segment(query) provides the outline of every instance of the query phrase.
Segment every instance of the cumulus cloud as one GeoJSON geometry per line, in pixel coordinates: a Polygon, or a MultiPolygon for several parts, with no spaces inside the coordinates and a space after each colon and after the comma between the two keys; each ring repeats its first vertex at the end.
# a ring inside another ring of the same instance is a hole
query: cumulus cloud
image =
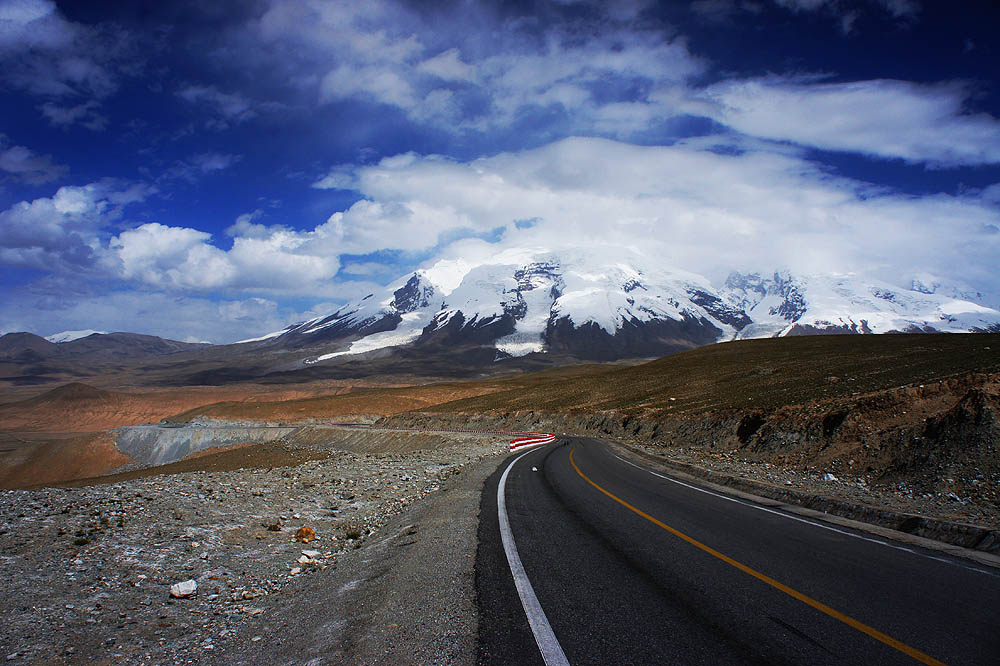
{"type": "Polygon", "coordinates": [[[123,207],[145,197],[151,191],[149,187],[136,185],[128,186],[109,180],[82,186],[61,186],[52,197],[19,202],[0,212],[0,237],[4,238],[0,253],[0,263],[58,273],[93,272],[99,262],[104,229],[121,218],[123,207]]]}
{"type": "Polygon", "coordinates": [[[33,268],[55,276],[75,275],[83,279],[117,279],[124,283],[168,290],[202,292],[222,290],[318,296],[333,294],[333,287],[327,282],[339,272],[339,254],[352,244],[340,244],[327,233],[327,224],[309,232],[295,232],[282,225],[265,226],[256,222],[262,215],[260,211],[240,216],[227,232],[233,237],[232,247],[226,250],[215,245],[211,234],[196,229],[149,222],[132,225],[123,220],[123,209],[154,194],[158,189],[150,184],[103,181],[84,186],[61,186],[53,196],[18,203],[0,212],[0,265],[33,268]]]}
{"type": "Polygon", "coordinates": [[[923,85],[894,80],[877,80],[842,83],[832,83],[776,77],[727,81],[707,87],[702,98],[709,102],[696,110],[747,135],[782,141],[789,141],[826,150],[855,152],[883,158],[894,158],[913,163],[926,163],[936,168],[1000,163],[1000,120],[986,113],[973,114],[964,112],[970,91],[957,84],[923,85]]]}
{"type": "Polygon", "coordinates": [[[39,155],[25,146],[15,145],[10,145],[4,135],[0,134],[0,171],[28,184],[39,184],[56,180],[64,175],[68,170],[67,166],[55,164],[51,155],[39,155]]]}
{"type": "Polygon", "coordinates": [[[137,280],[151,285],[198,289],[221,287],[231,280],[234,271],[224,252],[208,244],[211,235],[194,229],[167,226],[156,223],[146,223],[134,229],[126,231],[111,239],[109,249],[120,262],[121,277],[131,280],[137,280]]]}
{"type": "Polygon", "coordinates": [[[312,240],[314,233],[296,233],[280,227],[265,228],[261,225],[253,225],[245,217],[243,223],[237,222],[234,232],[249,231],[250,235],[236,235],[231,250],[222,250],[211,243],[211,235],[194,229],[147,223],[121,233],[110,240],[108,247],[110,259],[121,278],[156,287],[182,290],[249,290],[258,293],[316,293],[317,284],[334,277],[340,267],[337,254],[316,253],[312,240]]]}
{"type": "Polygon", "coordinates": [[[266,214],[262,209],[257,209],[251,212],[239,215],[233,225],[227,228],[225,232],[228,236],[235,237],[242,237],[260,239],[266,238],[276,231],[287,231],[287,228],[282,226],[266,226],[256,222],[266,214]]]}

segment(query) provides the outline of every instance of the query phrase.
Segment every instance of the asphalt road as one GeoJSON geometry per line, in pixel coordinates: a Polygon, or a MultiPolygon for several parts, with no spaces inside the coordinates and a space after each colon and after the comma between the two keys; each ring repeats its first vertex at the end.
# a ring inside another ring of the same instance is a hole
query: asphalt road
{"type": "Polygon", "coordinates": [[[496,494],[502,473],[510,464],[504,496],[510,528],[526,576],[568,664],[710,664],[714,666],[742,664],[1000,664],[1000,571],[834,526],[809,521],[677,483],[621,459],[599,440],[572,438],[509,458],[487,481],[482,499],[475,581],[480,613],[479,660],[481,664],[544,664],[518,594],[500,536],[496,494]]]}

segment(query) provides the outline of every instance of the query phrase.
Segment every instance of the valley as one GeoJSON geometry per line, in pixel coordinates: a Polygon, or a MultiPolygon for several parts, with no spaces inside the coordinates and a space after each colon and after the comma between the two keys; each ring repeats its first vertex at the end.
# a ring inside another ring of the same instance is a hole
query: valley
{"type": "Polygon", "coordinates": [[[789,337],[709,345],[649,362],[576,363],[546,370],[462,380],[405,374],[275,385],[233,382],[220,386],[144,387],[135,382],[142,374],[106,373],[46,390],[19,386],[0,406],[0,483],[4,485],[0,549],[12,572],[11,604],[25,610],[2,638],[25,663],[162,662],[194,659],[198,664],[285,662],[297,655],[331,653],[342,663],[407,663],[415,650],[424,663],[470,664],[477,618],[472,563],[478,541],[475,511],[486,479],[506,458],[508,437],[483,431],[535,431],[600,438],[628,459],[690,483],[846,528],[901,540],[989,567],[1000,563],[1000,453],[1000,334],[789,337]],[[190,578],[199,588],[192,597],[170,598],[168,588],[190,578]],[[384,574],[395,570],[415,571],[412,586],[384,574]],[[317,541],[295,541],[299,527],[312,529],[317,541]],[[60,624],[71,641],[45,639],[60,624]],[[413,614],[436,603],[430,616],[416,621],[413,614]],[[329,615],[310,612],[317,604],[335,610],[329,615]]]}

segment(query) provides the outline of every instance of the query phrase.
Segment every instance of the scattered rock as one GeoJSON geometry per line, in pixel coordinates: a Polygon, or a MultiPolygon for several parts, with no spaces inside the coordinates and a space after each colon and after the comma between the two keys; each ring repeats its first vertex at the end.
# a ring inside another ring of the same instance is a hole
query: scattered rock
{"type": "MultiPolygon", "coordinates": [[[[439,488],[435,474],[443,467],[458,468],[508,451],[506,442],[493,437],[461,435],[457,445],[402,453],[332,451],[324,459],[306,461],[295,467],[270,467],[157,475],[89,487],[0,491],[0,552],[4,561],[5,609],[24,609],[6,614],[0,626],[0,663],[62,663],[67,642],[74,647],[73,662],[129,664],[222,663],[232,641],[248,643],[257,632],[243,633],[243,627],[268,614],[285,592],[301,592],[303,579],[337,560],[339,552],[361,546],[391,518],[439,488]],[[302,525],[280,520],[282,510],[290,517],[296,512],[310,524],[302,534],[311,544],[301,553],[310,563],[298,564],[291,538],[302,525]],[[71,640],[52,646],[46,636],[73,636],[71,640]],[[275,532],[289,534],[284,542],[271,536],[275,532]],[[345,492],[354,499],[346,505],[341,496],[345,492]],[[73,539],[87,539],[87,543],[74,547],[73,539]],[[350,526],[354,540],[343,538],[350,526]],[[423,473],[431,465],[434,474],[423,473]]],[[[398,442],[397,434],[385,436],[386,441],[398,442]]],[[[275,642],[263,633],[264,644],[275,642]]]]}
{"type": "Polygon", "coordinates": [[[838,481],[838,477],[831,473],[827,473],[823,476],[823,480],[826,481],[830,482],[834,482],[838,481]]]}
{"type": "Polygon", "coordinates": [[[308,543],[316,538],[315,529],[308,527],[302,527],[297,530],[294,539],[297,542],[308,543]]]}

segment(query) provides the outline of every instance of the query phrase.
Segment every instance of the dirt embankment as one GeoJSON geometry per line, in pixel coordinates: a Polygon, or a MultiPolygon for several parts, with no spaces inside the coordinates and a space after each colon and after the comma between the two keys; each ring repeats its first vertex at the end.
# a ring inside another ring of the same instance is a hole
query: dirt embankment
{"type": "MultiPolygon", "coordinates": [[[[821,480],[831,473],[840,485],[890,493],[911,504],[911,508],[993,527],[1000,526],[1000,374],[973,374],[955,379],[769,409],[724,410],[678,417],[653,411],[642,414],[615,411],[563,413],[538,411],[498,411],[487,413],[415,413],[398,415],[380,422],[385,425],[520,429],[606,437],[657,447],[669,456],[708,466],[730,464],[729,472],[753,476],[755,469],[766,467],[774,472],[772,483],[783,484],[782,469],[821,480]]],[[[883,501],[874,494],[869,501],[883,501]]]]}

